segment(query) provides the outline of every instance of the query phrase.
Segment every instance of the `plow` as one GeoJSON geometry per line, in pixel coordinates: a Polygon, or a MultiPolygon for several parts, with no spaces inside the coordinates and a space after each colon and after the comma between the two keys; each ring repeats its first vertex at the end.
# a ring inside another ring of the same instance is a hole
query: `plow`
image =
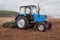
{"type": "Polygon", "coordinates": [[[17,27],[16,22],[16,20],[11,20],[13,21],[3,23],[2,27],[6,28],[7,27],[13,28],[17,27]]]}

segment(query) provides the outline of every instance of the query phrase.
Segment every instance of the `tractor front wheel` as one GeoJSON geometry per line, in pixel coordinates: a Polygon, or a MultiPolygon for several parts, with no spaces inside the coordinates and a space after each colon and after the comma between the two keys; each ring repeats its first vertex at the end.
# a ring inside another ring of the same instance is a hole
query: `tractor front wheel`
{"type": "Polygon", "coordinates": [[[36,27],[39,31],[44,32],[46,30],[45,26],[46,25],[42,23],[38,23],[36,27]]]}

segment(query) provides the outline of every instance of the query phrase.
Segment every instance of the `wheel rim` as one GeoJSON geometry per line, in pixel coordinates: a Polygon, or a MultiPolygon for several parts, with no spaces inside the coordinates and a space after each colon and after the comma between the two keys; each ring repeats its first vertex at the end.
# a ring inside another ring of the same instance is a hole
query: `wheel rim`
{"type": "Polygon", "coordinates": [[[43,31],[44,30],[44,26],[43,25],[39,25],[38,28],[39,30],[43,31]]]}
{"type": "Polygon", "coordinates": [[[24,19],[22,19],[18,20],[18,24],[17,22],[19,28],[23,28],[25,24],[25,23],[24,19]]]}

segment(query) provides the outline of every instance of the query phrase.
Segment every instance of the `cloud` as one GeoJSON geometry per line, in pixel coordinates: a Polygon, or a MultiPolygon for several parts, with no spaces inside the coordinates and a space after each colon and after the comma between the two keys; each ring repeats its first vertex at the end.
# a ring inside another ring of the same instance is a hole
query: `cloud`
{"type": "Polygon", "coordinates": [[[48,15],[57,16],[55,15],[60,16],[59,12],[60,14],[60,0],[0,0],[0,10],[6,10],[17,11],[18,10],[20,6],[25,5],[32,5],[30,4],[35,5],[37,6],[38,2],[39,2],[41,10],[41,13],[43,13],[48,15]]]}
{"type": "Polygon", "coordinates": [[[0,0],[0,6],[3,5],[4,5],[4,1],[2,0],[0,0]]]}

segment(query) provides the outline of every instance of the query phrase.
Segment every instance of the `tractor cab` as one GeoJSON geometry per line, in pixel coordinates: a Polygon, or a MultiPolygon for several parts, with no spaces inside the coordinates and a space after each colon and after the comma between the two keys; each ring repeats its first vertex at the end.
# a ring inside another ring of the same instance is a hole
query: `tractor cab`
{"type": "Polygon", "coordinates": [[[25,15],[23,16],[32,15],[37,12],[37,7],[33,5],[28,5],[30,6],[21,6],[20,9],[20,14],[21,14],[25,15]]]}
{"type": "Polygon", "coordinates": [[[26,16],[30,21],[34,20],[32,21],[38,22],[45,21],[45,15],[42,15],[38,12],[40,12],[40,8],[38,8],[34,5],[30,5],[28,6],[21,6],[20,9],[19,16],[26,16]]]}

